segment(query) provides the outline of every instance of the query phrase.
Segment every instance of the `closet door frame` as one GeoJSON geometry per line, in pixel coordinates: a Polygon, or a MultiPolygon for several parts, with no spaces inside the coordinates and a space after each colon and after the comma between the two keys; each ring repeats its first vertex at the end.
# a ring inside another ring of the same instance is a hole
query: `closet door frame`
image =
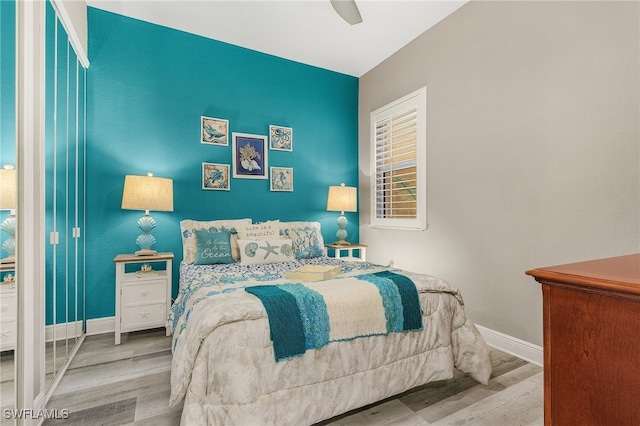
{"type": "Polygon", "coordinates": [[[16,390],[16,409],[43,409],[45,405],[44,340],[44,269],[45,262],[44,243],[44,127],[45,63],[43,54],[45,46],[45,25],[44,2],[38,1],[29,2],[17,1],[16,6],[17,21],[16,100],[16,114],[18,193],[17,213],[16,272],[20,285],[16,286],[18,307],[17,326],[16,390]]]}
{"type": "MultiPolygon", "coordinates": [[[[39,410],[45,408],[47,391],[45,380],[45,275],[46,268],[45,243],[45,87],[46,15],[45,10],[46,0],[16,1],[16,161],[18,178],[16,264],[16,275],[21,285],[16,286],[18,310],[17,318],[16,397],[15,408],[39,410]]],[[[80,61],[88,69],[89,63],[86,48],[86,3],[74,2],[67,0],[51,0],[59,14],[80,61]],[[74,28],[73,21],[80,22],[80,28],[74,28]],[[78,20],[84,13],[84,22],[78,20]]],[[[20,424],[38,424],[39,420],[23,420],[20,424]]]]}

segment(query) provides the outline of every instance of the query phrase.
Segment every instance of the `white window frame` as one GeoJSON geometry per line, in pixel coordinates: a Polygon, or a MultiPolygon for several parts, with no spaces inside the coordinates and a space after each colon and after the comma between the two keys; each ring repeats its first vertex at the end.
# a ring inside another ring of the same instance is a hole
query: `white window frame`
{"type": "Polygon", "coordinates": [[[370,197],[371,203],[370,224],[371,228],[387,228],[401,230],[425,230],[427,226],[427,194],[426,167],[427,163],[426,128],[427,123],[426,114],[426,86],[415,91],[389,104],[377,109],[370,114],[370,136],[371,144],[370,197]],[[415,109],[417,114],[416,151],[416,174],[417,180],[416,197],[416,218],[409,219],[387,218],[377,218],[376,179],[378,173],[376,161],[376,123],[408,109],[415,109]]]}

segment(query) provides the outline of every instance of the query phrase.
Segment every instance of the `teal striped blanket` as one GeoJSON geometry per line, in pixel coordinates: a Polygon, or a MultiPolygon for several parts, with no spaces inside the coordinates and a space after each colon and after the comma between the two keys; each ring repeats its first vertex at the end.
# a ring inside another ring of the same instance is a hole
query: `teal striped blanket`
{"type": "Polygon", "coordinates": [[[267,313],[276,361],[303,355],[307,349],[315,349],[334,341],[347,340],[365,336],[382,335],[393,332],[422,330],[423,325],[418,293],[413,281],[407,277],[390,271],[331,280],[305,283],[254,286],[245,288],[245,291],[254,295],[260,299],[267,313]]]}

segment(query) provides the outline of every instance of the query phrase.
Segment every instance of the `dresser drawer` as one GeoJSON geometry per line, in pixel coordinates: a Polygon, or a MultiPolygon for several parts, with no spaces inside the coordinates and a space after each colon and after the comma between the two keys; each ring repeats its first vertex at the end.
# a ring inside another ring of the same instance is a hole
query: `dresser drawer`
{"type": "Polygon", "coordinates": [[[124,307],[142,303],[165,303],[166,299],[166,288],[167,284],[165,280],[150,280],[137,283],[127,283],[123,285],[122,293],[122,299],[124,307]]]}
{"type": "Polygon", "coordinates": [[[164,303],[160,304],[149,304],[123,307],[122,311],[121,320],[121,325],[122,331],[130,331],[138,329],[144,329],[153,326],[164,326],[167,318],[166,311],[164,303]]]}
{"type": "Polygon", "coordinates": [[[6,321],[3,319],[0,323],[0,351],[10,350],[15,348],[16,336],[16,321],[12,320],[6,321]]]}
{"type": "Polygon", "coordinates": [[[16,317],[16,300],[15,293],[4,293],[0,295],[0,321],[10,320],[14,320],[16,317]]]}

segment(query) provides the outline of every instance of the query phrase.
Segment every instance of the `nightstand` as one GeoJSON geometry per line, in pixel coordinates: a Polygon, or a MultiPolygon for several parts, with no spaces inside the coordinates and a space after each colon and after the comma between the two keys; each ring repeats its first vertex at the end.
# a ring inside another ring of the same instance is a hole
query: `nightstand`
{"type": "Polygon", "coordinates": [[[0,265],[0,351],[14,350],[16,342],[16,314],[17,310],[16,299],[15,272],[15,263],[4,263],[0,265]]]}
{"type": "MultiPolygon", "coordinates": [[[[333,244],[325,244],[325,248],[329,249],[333,249],[333,257],[339,259],[347,260],[351,260],[366,261],[366,250],[368,246],[363,244],[351,244],[347,245],[333,244]],[[360,256],[354,256],[353,251],[358,250],[360,256]],[[341,251],[347,251],[347,256],[341,256],[341,251]]],[[[329,255],[328,250],[327,251],[327,255],[329,255]]]]}
{"type": "MultiPolygon", "coordinates": [[[[171,304],[172,278],[172,262],[174,254],[169,252],[148,256],[138,256],[131,254],[120,254],[113,259],[116,267],[116,304],[115,345],[120,344],[122,333],[166,326],[166,322],[171,304]],[[142,272],[142,266],[146,264],[165,263],[165,270],[153,270],[146,272],[142,272]]],[[[171,333],[167,327],[167,336],[171,333]]]]}

